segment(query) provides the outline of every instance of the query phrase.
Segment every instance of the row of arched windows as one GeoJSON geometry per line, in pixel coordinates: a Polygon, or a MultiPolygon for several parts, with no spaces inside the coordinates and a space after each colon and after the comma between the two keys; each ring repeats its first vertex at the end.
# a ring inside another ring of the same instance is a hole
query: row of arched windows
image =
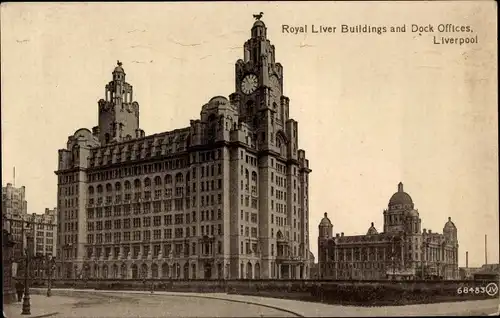
{"type": "MultiPolygon", "coordinates": [[[[151,187],[153,183],[155,187],[159,187],[165,184],[165,185],[172,184],[174,179],[176,184],[184,182],[184,174],[178,172],[173,179],[172,175],[168,174],[163,178],[159,176],[154,177],[154,179],[151,179],[147,176],[142,183],[140,179],[134,179],[133,183],[127,180],[123,183],[125,190],[132,190],[132,184],[134,189],[140,189],[143,187],[151,187]]],[[[89,195],[93,195],[96,191],[99,194],[104,192],[104,190],[107,192],[118,191],[122,191],[122,186],[120,182],[116,182],[113,190],[112,183],[108,183],[104,186],[100,184],[95,187],[91,186],[88,187],[88,191],[89,195]]]]}

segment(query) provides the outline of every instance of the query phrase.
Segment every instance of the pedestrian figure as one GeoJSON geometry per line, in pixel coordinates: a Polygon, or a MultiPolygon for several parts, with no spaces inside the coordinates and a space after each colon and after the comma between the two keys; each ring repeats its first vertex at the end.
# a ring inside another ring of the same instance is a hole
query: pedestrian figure
{"type": "Polygon", "coordinates": [[[21,302],[24,292],[24,285],[21,281],[17,281],[15,285],[16,292],[17,294],[18,302],[21,302]]]}

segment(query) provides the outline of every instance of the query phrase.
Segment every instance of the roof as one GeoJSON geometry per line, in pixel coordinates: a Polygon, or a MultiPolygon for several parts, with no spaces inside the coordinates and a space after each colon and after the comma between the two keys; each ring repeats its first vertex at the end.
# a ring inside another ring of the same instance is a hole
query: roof
{"type": "Polygon", "coordinates": [[[444,230],[452,230],[456,229],[456,228],[455,224],[451,221],[451,217],[448,217],[448,221],[445,223],[444,230]]]}
{"type": "Polygon", "coordinates": [[[262,22],[264,21],[258,20],[253,24],[253,27],[251,28],[258,27],[265,27],[265,24],[262,22]]]}
{"type": "Polygon", "coordinates": [[[408,193],[404,192],[403,188],[403,184],[400,182],[398,185],[398,191],[392,195],[389,201],[389,205],[412,205],[413,203],[412,199],[408,193]]]}
{"type": "Polygon", "coordinates": [[[374,235],[378,234],[378,232],[374,226],[374,223],[372,222],[370,227],[367,232],[367,235],[374,235]]]}
{"type": "Polygon", "coordinates": [[[328,217],[327,218],[327,214],[325,211],[324,216],[324,217],[321,221],[319,225],[320,226],[331,226],[332,224],[328,217]]]}
{"type": "Polygon", "coordinates": [[[117,66],[115,68],[113,73],[118,72],[124,73],[124,70],[122,66],[122,62],[118,61],[117,62],[117,66]]]}

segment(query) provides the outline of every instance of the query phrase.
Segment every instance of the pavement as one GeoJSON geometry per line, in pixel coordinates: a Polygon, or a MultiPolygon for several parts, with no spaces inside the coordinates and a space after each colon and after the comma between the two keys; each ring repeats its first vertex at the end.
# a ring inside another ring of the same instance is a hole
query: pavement
{"type": "Polygon", "coordinates": [[[414,316],[460,316],[481,315],[486,316],[498,314],[499,308],[499,297],[485,300],[416,305],[375,307],[364,307],[333,305],[255,296],[249,296],[220,293],[187,293],[156,291],[152,294],[147,291],[116,291],[60,289],[53,289],[53,296],[49,298],[45,296],[45,289],[32,289],[31,302],[31,316],[21,316],[22,303],[17,303],[5,306],[4,311],[7,318],[18,317],[29,317],[33,318],[46,317],[174,317],[333,317],[414,316]]]}

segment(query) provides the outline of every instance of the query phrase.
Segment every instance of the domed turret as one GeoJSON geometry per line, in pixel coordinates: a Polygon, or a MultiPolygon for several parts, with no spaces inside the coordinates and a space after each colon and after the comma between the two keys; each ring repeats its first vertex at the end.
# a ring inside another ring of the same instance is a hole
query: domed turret
{"type": "Polygon", "coordinates": [[[445,224],[443,230],[443,234],[448,241],[457,241],[457,229],[454,223],[452,222],[451,217],[448,217],[448,221],[445,224]]]}
{"type": "Polygon", "coordinates": [[[257,27],[261,27],[265,28],[266,27],[263,21],[259,20],[257,20],[253,25],[252,29],[253,28],[257,27]]]}
{"type": "Polygon", "coordinates": [[[266,38],[266,31],[267,29],[263,21],[259,20],[262,18],[263,14],[263,12],[261,12],[258,14],[253,16],[256,20],[253,25],[251,30],[252,38],[256,38],[261,37],[266,38]]]}
{"type": "Polygon", "coordinates": [[[456,228],[455,224],[451,221],[451,217],[448,217],[448,221],[446,222],[444,227],[443,230],[444,231],[451,231],[456,230],[456,228]]]}
{"type": "Polygon", "coordinates": [[[402,208],[409,207],[413,208],[413,203],[412,199],[408,193],[404,192],[403,185],[401,182],[398,185],[398,191],[392,195],[389,201],[389,208],[394,207],[398,207],[402,208]]]}
{"type": "Polygon", "coordinates": [[[122,68],[123,63],[119,61],[117,61],[117,65],[114,70],[113,73],[113,74],[117,73],[121,73],[123,74],[125,73],[123,67],[122,68]]]}
{"type": "Polygon", "coordinates": [[[367,232],[367,235],[374,235],[378,234],[378,232],[374,226],[374,224],[375,223],[371,222],[371,225],[367,232]]]}
{"type": "Polygon", "coordinates": [[[326,212],[324,213],[324,217],[321,221],[319,226],[331,226],[332,224],[329,218],[328,217],[326,212]]]}
{"type": "Polygon", "coordinates": [[[329,218],[328,217],[326,212],[324,213],[324,217],[321,221],[318,227],[319,229],[319,236],[325,238],[331,238],[333,235],[333,226],[329,218]]]}
{"type": "Polygon", "coordinates": [[[384,211],[384,232],[391,232],[410,231],[413,233],[419,232],[419,226],[420,220],[418,215],[418,211],[414,210],[414,204],[412,199],[409,194],[404,191],[403,184],[401,181],[398,185],[398,191],[391,196],[388,205],[388,209],[384,211]]]}
{"type": "Polygon", "coordinates": [[[125,72],[122,66],[123,65],[122,62],[118,61],[117,60],[117,65],[112,73],[113,75],[113,80],[121,83],[125,81],[125,72]]]}

